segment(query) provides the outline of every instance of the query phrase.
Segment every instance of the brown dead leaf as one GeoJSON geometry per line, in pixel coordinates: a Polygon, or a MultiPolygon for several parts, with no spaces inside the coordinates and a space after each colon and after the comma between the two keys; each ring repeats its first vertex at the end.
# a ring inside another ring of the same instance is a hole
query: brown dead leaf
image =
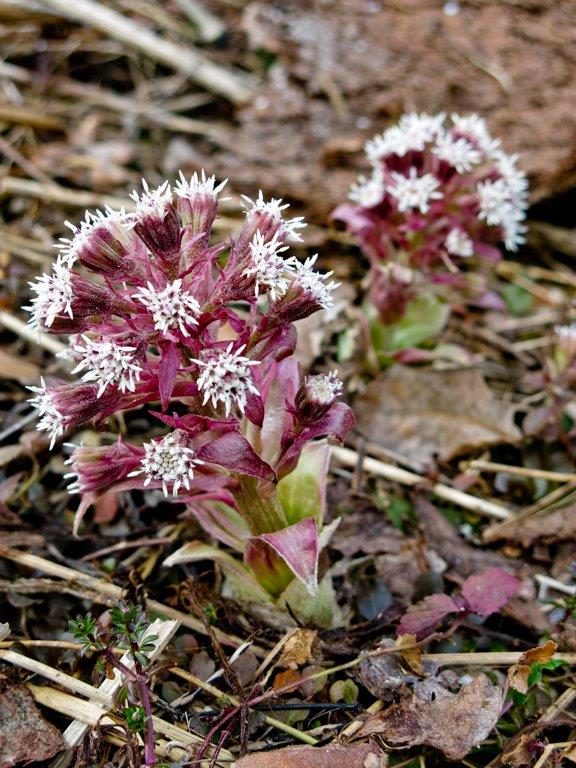
{"type": "Polygon", "coordinates": [[[10,685],[0,692],[0,768],[11,768],[20,763],[46,761],[65,748],[65,743],[59,730],[54,726],[46,721],[36,706],[32,697],[26,688],[20,685],[10,685]]]}
{"type": "Polygon", "coordinates": [[[549,640],[543,645],[529,650],[523,653],[518,662],[530,666],[536,663],[545,663],[551,659],[557,650],[557,644],[553,640],[549,640]]]}
{"type": "Polygon", "coordinates": [[[265,752],[257,752],[246,755],[234,763],[232,768],[268,768],[272,765],[276,768],[308,768],[312,765],[316,768],[387,768],[388,764],[387,756],[373,740],[366,743],[350,746],[334,743],[319,747],[301,746],[291,747],[265,752]]]}
{"type": "Polygon", "coordinates": [[[401,655],[404,660],[410,669],[418,675],[423,676],[424,672],[422,665],[422,653],[420,647],[412,647],[416,642],[416,636],[411,634],[405,634],[399,636],[396,641],[396,645],[401,651],[401,655]],[[406,649],[402,647],[406,645],[406,649]]]}
{"type": "Polygon", "coordinates": [[[287,669],[296,669],[300,666],[314,661],[312,649],[318,633],[314,630],[298,628],[292,633],[285,644],[278,662],[278,666],[287,669]]]}
{"type": "Polygon", "coordinates": [[[273,686],[276,691],[287,685],[295,685],[301,681],[303,676],[299,671],[293,669],[289,669],[275,675],[273,686]]]}
{"type": "Polygon", "coordinates": [[[397,365],[375,378],[355,405],[359,431],[368,439],[383,447],[403,456],[411,462],[428,464],[436,458],[447,460],[474,450],[500,443],[513,443],[521,437],[520,432],[514,424],[512,410],[494,397],[478,369],[447,370],[439,371],[428,368],[417,368],[397,365]]]}
{"type": "MultiPolygon", "coordinates": [[[[419,682],[418,676],[407,671],[402,667],[397,653],[385,653],[375,656],[369,656],[363,660],[359,666],[356,679],[376,697],[384,702],[391,702],[400,690],[419,682]]],[[[432,675],[436,672],[437,668],[431,661],[424,661],[422,665],[424,674],[432,675]]],[[[392,648],[396,645],[391,639],[385,638],[378,645],[384,648],[392,648]]]]}
{"type": "Polygon", "coordinates": [[[413,695],[379,713],[368,718],[356,735],[359,739],[377,734],[390,744],[406,746],[427,745],[439,749],[451,760],[463,759],[472,749],[486,739],[499,718],[503,702],[503,692],[501,687],[493,685],[486,675],[480,673],[470,684],[463,686],[457,694],[453,694],[436,681],[428,680],[416,684],[413,695]]]}
{"type": "Polygon", "coordinates": [[[527,693],[529,687],[528,682],[531,666],[536,663],[545,663],[551,659],[556,651],[557,647],[557,643],[552,640],[548,640],[544,645],[529,650],[523,653],[516,664],[509,668],[507,677],[510,686],[519,692],[523,694],[527,693]]]}

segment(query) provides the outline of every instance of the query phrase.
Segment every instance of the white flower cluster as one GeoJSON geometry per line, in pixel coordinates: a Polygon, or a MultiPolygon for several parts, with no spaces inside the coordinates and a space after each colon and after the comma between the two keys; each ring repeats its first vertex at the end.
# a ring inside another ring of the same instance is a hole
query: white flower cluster
{"type": "Polygon", "coordinates": [[[141,366],[136,362],[134,357],[135,347],[119,345],[114,340],[105,340],[95,341],[86,336],[82,335],[85,346],[79,344],[72,347],[73,352],[81,358],[72,373],[85,371],[82,377],[83,381],[96,383],[99,388],[96,396],[100,398],[108,386],[115,386],[122,392],[129,391],[133,392],[142,372],[141,366]]]}
{"type": "Polygon", "coordinates": [[[444,244],[447,252],[450,255],[466,258],[474,255],[474,244],[470,237],[461,228],[453,228],[447,236],[444,244]]]}
{"type": "Polygon", "coordinates": [[[337,371],[333,371],[328,374],[323,374],[307,376],[305,380],[305,387],[307,395],[312,401],[320,405],[329,405],[343,392],[343,383],[337,376],[337,371]]]}
{"type": "Polygon", "coordinates": [[[176,497],[181,487],[190,490],[190,482],[194,476],[194,468],[204,463],[196,457],[195,451],[184,443],[177,430],[156,441],[152,441],[144,445],[145,454],[141,461],[141,468],[128,474],[129,477],[145,474],[144,486],[148,486],[153,481],[161,481],[164,495],[168,496],[168,487],[171,486],[171,494],[176,497]]]}
{"type": "Polygon", "coordinates": [[[57,261],[54,265],[52,274],[44,274],[37,278],[35,282],[28,283],[36,295],[32,300],[30,305],[22,307],[31,314],[29,322],[32,328],[38,329],[42,326],[51,327],[57,315],[63,313],[68,314],[72,318],[72,310],[73,290],[70,271],[64,263],[57,261]]]}
{"type": "Polygon", "coordinates": [[[288,287],[287,271],[291,263],[278,254],[288,250],[288,246],[283,246],[283,241],[277,231],[270,241],[266,242],[261,232],[257,231],[250,244],[251,263],[244,271],[244,275],[255,277],[255,295],[258,296],[262,288],[270,293],[271,300],[275,301],[277,297],[284,294],[288,287]]]}
{"type": "Polygon", "coordinates": [[[106,205],[104,211],[98,210],[92,212],[86,211],[84,220],[77,226],[66,220],[65,224],[72,232],[74,237],[70,238],[61,237],[55,246],[59,251],[58,262],[65,264],[68,268],[72,267],[76,261],[79,253],[88,242],[90,236],[95,229],[102,224],[110,224],[114,222],[124,223],[127,219],[127,215],[124,209],[115,210],[106,205]]]}
{"type": "Polygon", "coordinates": [[[189,291],[181,289],[183,281],[179,278],[170,283],[163,290],[157,290],[149,281],[146,288],[141,288],[139,292],[131,297],[142,303],[152,315],[155,329],[162,333],[172,330],[180,330],[183,336],[189,336],[188,326],[198,325],[197,317],[201,309],[198,302],[189,291]]]}
{"type": "Polygon", "coordinates": [[[283,211],[289,207],[289,204],[283,203],[282,199],[272,198],[269,202],[264,199],[261,189],[255,201],[245,195],[241,195],[246,211],[246,215],[249,219],[253,217],[256,212],[263,212],[269,214],[274,220],[280,224],[280,234],[289,240],[299,242],[303,240],[298,230],[307,227],[303,217],[295,217],[291,219],[284,219],[283,211]]]}
{"type": "Polygon", "coordinates": [[[391,172],[391,184],[388,189],[389,194],[396,200],[398,209],[401,212],[418,209],[422,213],[428,213],[431,201],[440,199],[444,196],[438,190],[440,182],[433,174],[429,173],[418,175],[418,171],[415,167],[411,167],[408,176],[398,172],[391,172]]]}
{"type": "Polygon", "coordinates": [[[245,344],[232,352],[233,343],[231,342],[224,351],[204,350],[199,358],[192,361],[202,369],[196,383],[200,391],[204,396],[203,405],[210,401],[215,409],[221,402],[224,406],[226,417],[230,414],[232,408],[236,405],[243,414],[249,393],[256,395],[260,394],[253,381],[250,366],[260,365],[260,361],[250,359],[241,355],[245,348],[245,344]]]}
{"type": "Polygon", "coordinates": [[[45,431],[49,433],[50,437],[50,450],[54,447],[56,440],[64,434],[65,426],[65,420],[63,414],[59,411],[54,402],[52,393],[48,389],[42,376],[40,380],[41,387],[31,386],[27,387],[31,392],[35,393],[35,397],[28,400],[38,412],[40,418],[36,426],[37,431],[45,431]]]}
{"type": "MultiPolygon", "coordinates": [[[[209,196],[216,200],[227,183],[227,179],[217,185],[215,175],[207,176],[203,168],[200,173],[194,173],[189,182],[180,170],[180,178],[176,183],[174,190],[177,196],[193,201],[197,195],[204,195],[209,196]]],[[[228,198],[220,198],[223,200],[228,198]]]]}
{"type": "Polygon", "coordinates": [[[334,306],[334,300],[332,293],[340,284],[333,281],[326,282],[333,272],[323,273],[316,272],[313,268],[319,254],[315,254],[304,262],[292,261],[292,268],[294,281],[305,292],[309,293],[319,306],[330,313],[334,306]]]}
{"type": "MultiPolygon", "coordinates": [[[[475,183],[479,204],[478,217],[489,226],[501,227],[505,248],[515,251],[524,240],[528,185],[526,177],[517,167],[517,156],[507,154],[500,149],[500,141],[491,137],[484,120],[477,115],[451,115],[451,126],[445,127],[446,114],[442,113],[435,116],[424,114],[409,114],[402,116],[398,123],[366,143],[365,150],[374,170],[371,177],[360,177],[350,190],[349,199],[365,208],[373,208],[382,202],[386,193],[396,201],[398,211],[402,213],[416,210],[427,214],[432,200],[442,198],[441,179],[436,177],[433,164],[416,162],[406,155],[416,152],[429,152],[431,156],[452,166],[458,175],[471,174],[478,170],[475,183]],[[398,162],[405,158],[406,170],[398,170],[398,162]],[[385,164],[396,157],[390,169],[385,164]]],[[[468,245],[457,249],[469,251],[468,245]]],[[[461,256],[454,249],[448,252],[461,256]]]]}
{"type": "Polygon", "coordinates": [[[162,185],[154,189],[150,188],[146,180],[142,178],[142,186],[144,191],[140,193],[135,190],[130,194],[130,198],[136,203],[135,211],[128,216],[128,226],[134,226],[135,223],[145,217],[154,216],[163,219],[166,213],[167,206],[172,202],[172,190],[168,180],[164,181],[162,185]]]}

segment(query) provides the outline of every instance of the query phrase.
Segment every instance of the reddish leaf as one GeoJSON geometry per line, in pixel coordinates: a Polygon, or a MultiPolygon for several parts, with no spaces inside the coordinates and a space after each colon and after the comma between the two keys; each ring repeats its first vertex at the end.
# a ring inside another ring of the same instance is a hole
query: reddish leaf
{"type": "Polygon", "coordinates": [[[470,576],[463,584],[461,593],[466,603],[466,607],[472,612],[485,617],[500,610],[513,597],[519,592],[520,582],[513,576],[501,568],[493,567],[482,573],[470,576]]]}
{"type": "Polygon", "coordinates": [[[235,764],[236,768],[269,768],[273,765],[277,768],[309,768],[313,765],[317,768],[386,768],[388,764],[387,757],[380,747],[373,741],[352,746],[333,743],[318,747],[304,746],[292,746],[273,751],[273,755],[268,751],[250,753],[239,759],[235,764]]]}
{"type": "Polygon", "coordinates": [[[168,343],[162,347],[162,354],[159,373],[159,391],[163,411],[168,407],[180,365],[180,355],[177,344],[173,343],[168,343]]]}
{"type": "Polygon", "coordinates": [[[279,478],[283,477],[293,470],[297,463],[300,454],[305,444],[314,439],[324,437],[330,437],[342,442],[348,433],[355,426],[355,419],[352,411],[346,403],[336,402],[331,407],[327,414],[321,418],[311,426],[305,427],[297,436],[293,436],[286,441],[288,446],[284,446],[283,455],[276,469],[279,478]]]}
{"type": "Polygon", "coordinates": [[[319,551],[317,527],[314,518],[308,518],[279,531],[263,534],[249,540],[246,546],[244,558],[246,563],[254,572],[260,582],[272,593],[279,593],[286,585],[286,568],[303,583],[310,593],[315,594],[317,587],[317,572],[319,551]]]}
{"type": "Polygon", "coordinates": [[[407,611],[402,617],[397,629],[398,635],[410,634],[415,635],[419,640],[435,630],[445,616],[449,614],[459,612],[463,610],[461,603],[446,594],[434,594],[426,597],[421,601],[409,607],[407,611]]]}
{"type": "Polygon", "coordinates": [[[201,447],[197,452],[198,458],[205,462],[219,465],[232,471],[271,481],[275,481],[275,474],[273,469],[259,457],[250,444],[240,432],[230,431],[201,447]]]}

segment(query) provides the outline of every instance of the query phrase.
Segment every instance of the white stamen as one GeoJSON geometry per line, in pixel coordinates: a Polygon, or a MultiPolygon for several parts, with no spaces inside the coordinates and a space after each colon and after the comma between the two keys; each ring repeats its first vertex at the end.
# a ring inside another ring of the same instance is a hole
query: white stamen
{"type": "Polygon", "coordinates": [[[412,166],[409,170],[409,176],[396,172],[391,173],[392,183],[388,190],[390,195],[396,199],[398,209],[401,213],[411,209],[419,209],[421,213],[427,213],[431,200],[440,199],[444,196],[438,189],[440,182],[433,174],[429,173],[418,176],[418,170],[412,166]]]}
{"type": "Polygon", "coordinates": [[[114,340],[105,340],[95,341],[86,336],[82,335],[85,346],[75,345],[72,349],[82,358],[77,366],[73,369],[72,374],[85,370],[82,380],[88,382],[95,382],[99,387],[97,394],[98,399],[102,395],[108,386],[116,387],[122,392],[130,391],[134,392],[136,385],[140,379],[142,368],[135,361],[134,357],[135,347],[117,344],[114,340]]]}
{"type": "Polygon", "coordinates": [[[279,238],[279,232],[275,233],[271,241],[265,242],[262,233],[258,230],[249,246],[251,254],[251,265],[244,270],[243,274],[248,277],[255,276],[255,295],[258,296],[262,288],[269,293],[273,302],[288,289],[288,280],[286,276],[287,264],[279,254],[288,250],[288,246],[283,245],[283,240],[279,238]]]}
{"type": "Polygon", "coordinates": [[[230,414],[231,409],[235,404],[243,414],[249,393],[260,395],[253,381],[250,366],[259,365],[261,361],[251,360],[241,355],[245,348],[245,344],[232,352],[232,341],[225,350],[217,350],[207,349],[202,352],[199,359],[193,360],[201,369],[197,382],[198,389],[204,394],[203,405],[210,400],[215,409],[221,401],[224,405],[226,416],[230,414]]]}
{"type": "Polygon", "coordinates": [[[145,454],[141,461],[141,468],[128,474],[129,477],[146,474],[144,485],[148,486],[152,481],[161,481],[164,496],[168,496],[168,487],[172,486],[171,494],[175,497],[182,486],[190,491],[190,481],[194,478],[194,467],[205,463],[198,459],[194,450],[190,447],[186,446],[178,430],[156,441],[152,441],[144,445],[145,454]]]}
{"type": "Polygon", "coordinates": [[[153,317],[154,327],[163,334],[169,330],[179,330],[185,337],[190,336],[187,326],[198,325],[197,317],[200,312],[200,305],[190,292],[182,289],[182,279],[179,278],[169,284],[162,290],[158,290],[149,282],[147,288],[141,288],[139,292],[131,297],[138,300],[149,310],[153,317]]]}
{"type": "Polygon", "coordinates": [[[72,310],[73,290],[70,271],[64,263],[56,262],[53,267],[52,275],[43,274],[34,282],[29,283],[30,287],[36,294],[29,305],[22,308],[31,313],[29,324],[36,329],[42,326],[50,327],[58,314],[65,313],[71,318],[73,317],[72,310]]]}

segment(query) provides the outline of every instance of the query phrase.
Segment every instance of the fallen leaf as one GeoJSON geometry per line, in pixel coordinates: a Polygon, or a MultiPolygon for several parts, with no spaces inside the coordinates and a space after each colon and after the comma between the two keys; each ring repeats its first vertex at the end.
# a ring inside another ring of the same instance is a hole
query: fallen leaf
{"type": "Polygon", "coordinates": [[[441,370],[420,367],[408,367],[396,365],[373,380],[356,404],[357,428],[367,439],[402,456],[411,462],[429,464],[437,458],[445,460],[498,443],[513,443],[520,439],[521,433],[514,424],[512,410],[494,397],[479,369],[441,370]]]}
{"type": "MultiPolygon", "coordinates": [[[[398,691],[408,686],[413,686],[419,681],[419,677],[403,669],[398,653],[385,653],[366,657],[359,666],[356,678],[365,688],[377,698],[390,703],[394,698],[398,691]]],[[[425,659],[423,663],[423,672],[428,675],[435,674],[437,668],[435,664],[425,659]]],[[[394,648],[395,644],[391,639],[385,638],[379,643],[379,647],[386,648],[394,648]]]]}
{"type": "Polygon", "coordinates": [[[387,768],[388,764],[387,756],[373,740],[366,743],[350,746],[334,743],[319,747],[304,746],[288,747],[272,751],[257,752],[246,755],[233,763],[233,768],[271,768],[272,764],[276,768],[308,768],[312,765],[316,768],[387,768]]]}
{"type": "Polygon", "coordinates": [[[410,669],[418,675],[423,676],[424,672],[422,665],[422,652],[420,647],[412,647],[417,639],[415,635],[409,634],[399,635],[396,641],[396,645],[401,651],[401,655],[404,660],[410,669]]]}
{"type": "Polygon", "coordinates": [[[486,617],[498,611],[505,606],[509,599],[517,594],[521,585],[519,580],[501,568],[492,568],[482,573],[470,576],[462,586],[461,593],[466,602],[466,607],[471,611],[481,616],[486,617]]]}
{"type": "Polygon", "coordinates": [[[428,680],[415,685],[413,695],[379,713],[368,718],[356,734],[356,738],[363,738],[374,735],[380,735],[387,743],[406,747],[425,745],[439,749],[451,760],[461,760],[476,746],[487,738],[499,718],[503,702],[503,691],[501,687],[492,684],[486,675],[480,674],[456,694],[450,692],[436,681],[428,680]]]}
{"type": "Polygon", "coordinates": [[[314,661],[312,649],[318,633],[314,630],[298,628],[292,633],[285,644],[278,662],[278,666],[287,669],[296,669],[300,666],[314,661]]]}
{"type": "Polygon", "coordinates": [[[548,640],[546,643],[533,649],[530,649],[522,654],[518,663],[530,666],[535,663],[545,663],[551,659],[555,653],[558,646],[553,640],[548,640]]]}
{"type": "MultiPolygon", "coordinates": [[[[20,685],[11,685],[0,692],[0,768],[11,768],[20,763],[47,761],[66,747],[65,743],[59,730],[45,720],[27,689],[20,685]]],[[[0,681],[3,686],[6,681],[0,681]]]]}
{"type": "Polygon", "coordinates": [[[464,606],[446,594],[434,594],[426,596],[423,600],[409,607],[402,617],[398,627],[398,634],[403,635],[410,634],[419,639],[425,637],[436,629],[446,615],[464,610],[464,606]]]}
{"type": "Polygon", "coordinates": [[[557,643],[552,640],[548,640],[544,645],[529,650],[523,653],[516,664],[509,668],[507,676],[509,685],[517,691],[525,695],[530,687],[529,680],[532,665],[538,663],[546,663],[552,658],[557,648],[557,643]]]}

